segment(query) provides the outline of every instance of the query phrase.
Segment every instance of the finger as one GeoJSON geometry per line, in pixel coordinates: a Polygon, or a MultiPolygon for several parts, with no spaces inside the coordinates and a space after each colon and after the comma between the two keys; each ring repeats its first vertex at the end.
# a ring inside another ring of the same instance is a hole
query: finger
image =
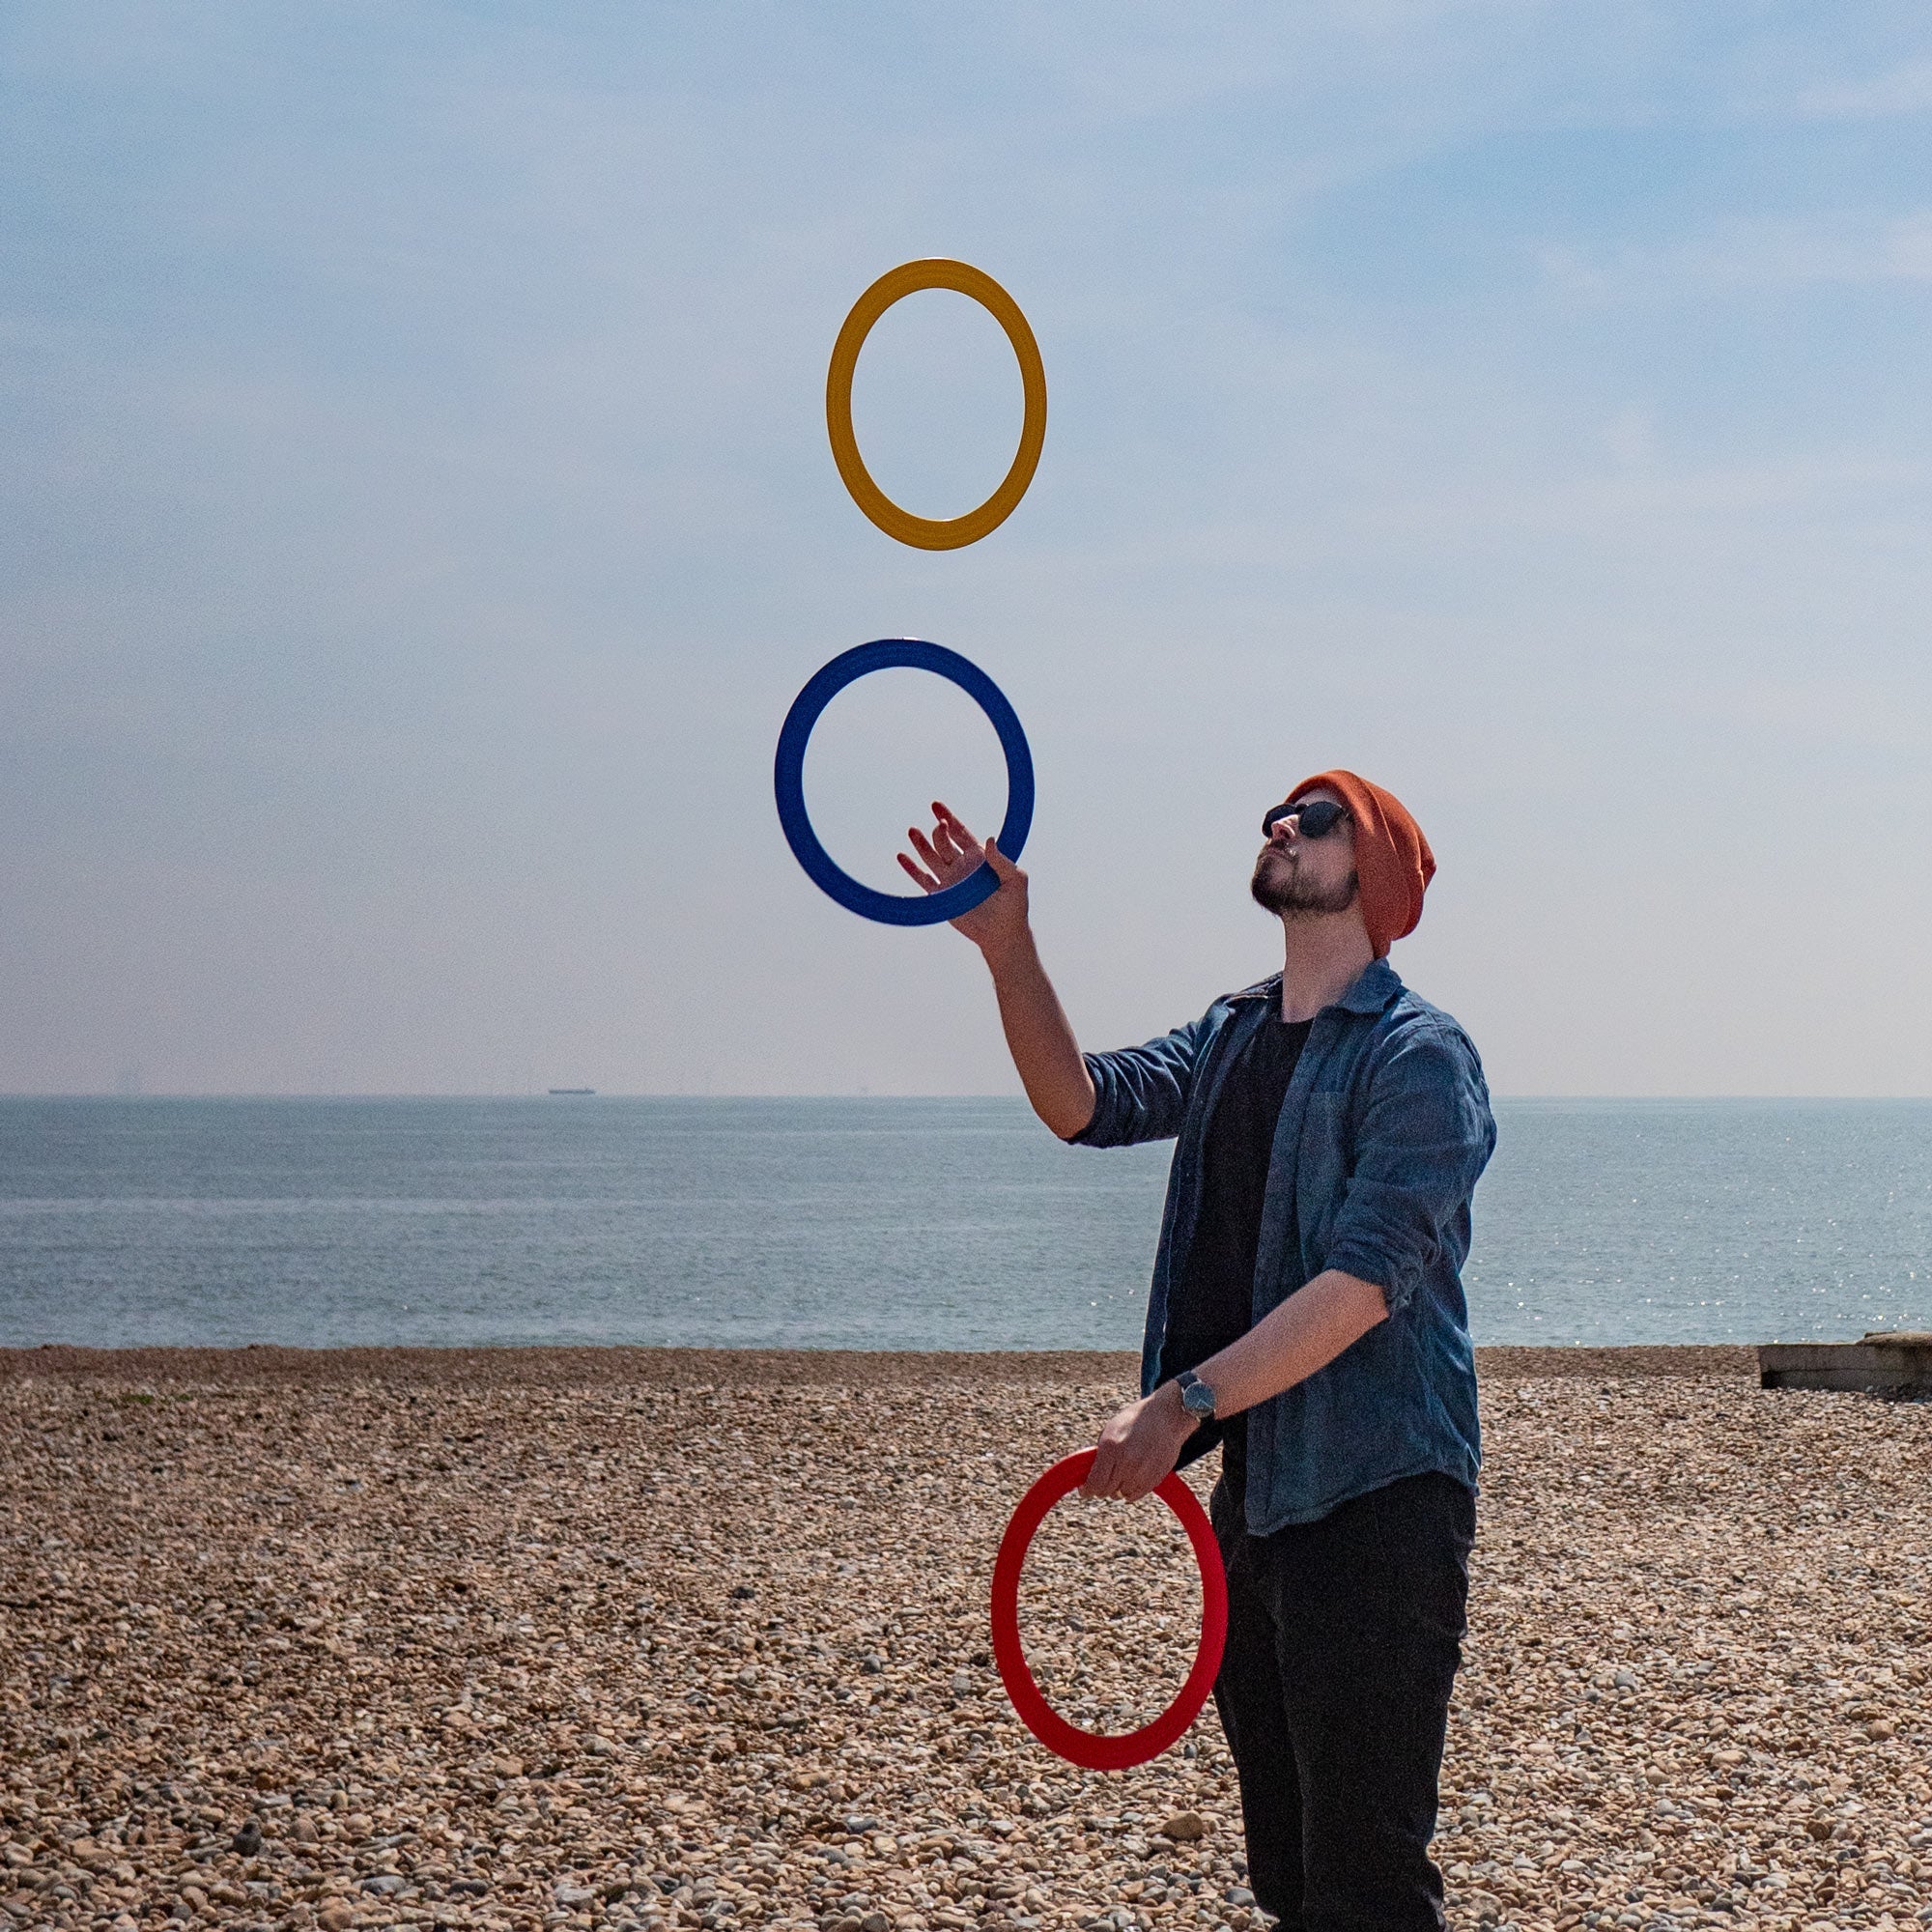
{"type": "Polygon", "coordinates": [[[1090,1497],[1104,1497],[1111,1494],[1112,1468],[1115,1458],[1114,1444],[1103,1440],[1096,1445],[1095,1460],[1081,1487],[1080,1494],[1090,1497]]]}
{"type": "Polygon", "coordinates": [[[965,843],[977,848],[979,843],[962,819],[941,801],[934,801],[932,807],[935,819],[948,828],[965,843]]]}
{"type": "Polygon", "coordinates": [[[928,867],[938,870],[943,863],[929,838],[917,827],[908,827],[908,838],[921,858],[928,867]]]}
{"type": "Polygon", "coordinates": [[[939,881],[902,853],[896,855],[898,863],[902,868],[926,894],[934,894],[942,889],[939,881]]]}
{"type": "Polygon", "coordinates": [[[1130,1442],[1115,1444],[1115,1453],[1109,1462],[1106,1493],[1112,1499],[1122,1499],[1129,1495],[1132,1490],[1135,1459],[1130,1442]]]}
{"type": "Polygon", "coordinates": [[[1106,1481],[1101,1492],[1107,1499],[1122,1499],[1131,1492],[1131,1457],[1124,1445],[1115,1444],[1108,1462],[1106,1481]]]}
{"type": "Polygon", "coordinates": [[[989,836],[982,848],[983,860],[993,870],[1002,883],[1018,876],[1018,867],[999,850],[996,837],[989,836]]]}
{"type": "Polygon", "coordinates": [[[981,849],[979,842],[965,826],[955,818],[950,818],[939,825],[937,829],[962,857],[971,859],[976,865],[979,861],[981,849]]]}

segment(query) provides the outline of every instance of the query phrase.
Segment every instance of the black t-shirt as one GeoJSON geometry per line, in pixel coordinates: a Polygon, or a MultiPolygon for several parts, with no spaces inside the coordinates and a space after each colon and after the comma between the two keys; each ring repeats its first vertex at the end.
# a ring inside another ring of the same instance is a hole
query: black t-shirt
{"type": "MultiPolygon", "coordinates": [[[[1205,1135],[1202,1200],[1185,1274],[1171,1304],[1160,1366],[1166,1378],[1195,1367],[1247,1332],[1253,1324],[1252,1302],[1262,1213],[1277,1122],[1293,1071],[1308,1039],[1313,1021],[1284,1022],[1277,1007],[1247,1037],[1225,1070],[1205,1135]]],[[[1183,1462],[1192,1461],[1220,1437],[1224,1444],[1224,1471],[1236,1487],[1245,1459],[1245,1416],[1213,1429],[1199,1430],[1183,1450],[1183,1462]]]]}

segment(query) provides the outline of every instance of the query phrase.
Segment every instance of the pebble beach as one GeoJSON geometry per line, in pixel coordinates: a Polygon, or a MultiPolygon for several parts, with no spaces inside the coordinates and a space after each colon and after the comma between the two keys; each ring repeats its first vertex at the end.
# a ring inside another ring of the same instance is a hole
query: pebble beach
{"type": "MultiPolygon", "coordinates": [[[[1151,1932],[1160,1925],[1256,1932],[1230,1766],[1211,1709],[1168,1755],[1127,1774],[1084,1774],[1044,1753],[1017,1723],[991,1668],[984,1595],[999,1536],[1019,1494],[1132,1391],[1130,1357],[586,1350],[78,1350],[0,1351],[0,1930],[207,1923],[303,1931],[400,1925],[666,1932],[1151,1932]]],[[[1451,1724],[1438,1848],[1457,1927],[1880,1928],[1932,1918],[1932,1405],[1758,1389],[1750,1351],[1721,1349],[1484,1350],[1487,1458],[1465,1665],[1451,1724]]],[[[1200,1594],[1179,1527],[1155,1503],[1062,1506],[1036,1542],[1022,1599],[1022,1629],[1043,1688],[1076,1722],[1118,1730],[1152,1718],[1186,1673],[1200,1594]]]]}

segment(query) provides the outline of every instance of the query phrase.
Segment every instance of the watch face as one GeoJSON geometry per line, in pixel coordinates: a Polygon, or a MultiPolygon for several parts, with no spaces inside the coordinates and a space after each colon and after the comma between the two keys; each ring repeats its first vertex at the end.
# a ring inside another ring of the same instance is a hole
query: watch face
{"type": "Polygon", "coordinates": [[[1188,1383],[1182,1390],[1183,1405],[1189,1411],[1199,1414],[1211,1416],[1214,1406],[1213,1392],[1205,1384],[1197,1380],[1188,1383]]]}

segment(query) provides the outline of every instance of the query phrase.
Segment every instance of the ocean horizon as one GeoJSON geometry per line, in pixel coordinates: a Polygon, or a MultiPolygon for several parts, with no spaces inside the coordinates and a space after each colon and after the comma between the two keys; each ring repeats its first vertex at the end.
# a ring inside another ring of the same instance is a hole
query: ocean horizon
{"type": "MultiPolygon", "coordinates": [[[[0,1345],[587,1345],[898,1349],[1121,1349],[1137,1347],[1170,1146],[1101,1151],[1063,1148],[1015,1097],[627,1095],[570,1093],[500,1096],[0,1096],[0,1345]]],[[[1850,1339],[1876,1327],[1932,1327],[1932,1100],[1498,1098],[1499,1150],[1478,1191],[1465,1286],[1478,1343],[1614,1345],[1850,1339]]]]}

